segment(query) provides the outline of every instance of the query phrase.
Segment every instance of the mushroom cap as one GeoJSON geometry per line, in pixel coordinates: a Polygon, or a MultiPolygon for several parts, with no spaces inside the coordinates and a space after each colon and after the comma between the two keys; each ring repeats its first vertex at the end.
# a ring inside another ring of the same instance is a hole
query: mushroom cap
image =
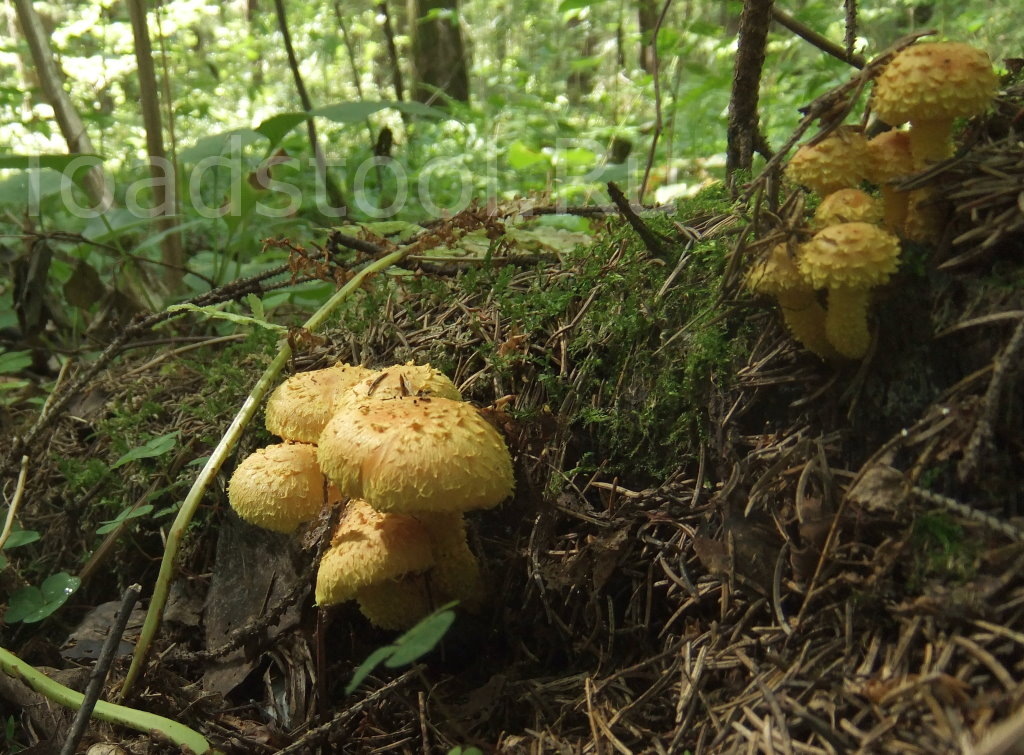
{"type": "Polygon", "coordinates": [[[372,508],[364,501],[353,499],[349,503],[318,569],[315,593],[317,605],[333,605],[355,598],[359,592],[374,585],[386,584],[405,575],[426,570],[434,563],[429,536],[423,525],[412,516],[380,513],[372,508]]]}
{"type": "Polygon", "coordinates": [[[339,391],[335,396],[333,407],[336,412],[346,402],[363,398],[386,399],[423,395],[436,396],[461,401],[462,395],[452,381],[444,374],[429,364],[419,365],[410,362],[403,365],[395,365],[381,369],[339,391]]]}
{"type": "Polygon", "coordinates": [[[468,545],[465,520],[460,513],[419,514],[417,517],[428,531],[436,564],[427,574],[432,596],[439,602],[458,600],[469,610],[478,610],[483,603],[486,592],[479,562],[468,545]]]}
{"type": "Polygon", "coordinates": [[[800,270],[795,257],[791,255],[787,243],[781,243],[773,247],[766,257],[752,265],[745,276],[745,284],[748,289],[759,294],[776,295],[790,290],[812,288],[800,270]]]}
{"type": "Polygon", "coordinates": [[[903,50],[893,58],[876,80],[872,100],[873,111],[886,123],[895,126],[908,122],[951,119],[979,114],[985,110],[998,89],[998,80],[987,53],[964,43],[946,42],[932,42],[914,45],[903,50]]]}
{"type": "Polygon", "coordinates": [[[806,144],[800,147],[792,157],[786,170],[789,177],[797,183],[823,195],[845,188],[856,187],[865,177],[867,158],[867,139],[857,130],[850,127],[841,127],[814,145],[806,144]]]}
{"type": "Polygon", "coordinates": [[[430,511],[461,511],[495,506],[512,493],[514,480],[510,456],[500,434],[471,405],[450,399],[433,397],[407,397],[388,400],[352,402],[346,404],[331,418],[319,440],[318,458],[325,473],[345,494],[363,499],[380,511],[407,513],[430,511]]]}
{"type": "Polygon", "coordinates": [[[411,574],[380,584],[366,587],[359,590],[355,596],[361,613],[373,624],[382,629],[396,631],[409,629],[433,610],[431,598],[426,581],[422,575],[411,574]]]}
{"type": "Polygon", "coordinates": [[[328,368],[295,374],[287,379],[275,389],[268,400],[265,420],[268,431],[285,439],[311,443],[315,443],[331,415],[335,395],[376,373],[368,368],[340,363],[328,368]]]}
{"type": "Polygon", "coordinates": [[[341,498],[333,484],[329,486],[317,463],[316,448],[310,444],[286,443],[272,445],[258,450],[243,460],[236,468],[229,482],[228,493],[230,505],[243,520],[269,530],[285,533],[293,533],[299,525],[316,517],[325,503],[337,502],[341,498]]]}
{"type": "Polygon", "coordinates": [[[896,236],[873,224],[861,222],[851,222],[829,226],[820,231],[801,248],[800,269],[815,288],[833,288],[837,287],[866,288],[884,283],[897,268],[900,250],[899,241],[896,236]]]}
{"type": "Polygon", "coordinates": [[[819,229],[831,225],[850,222],[862,222],[880,224],[883,220],[884,212],[882,204],[876,199],[858,189],[850,188],[838,190],[826,196],[814,213],[812,228],[819,229]]]}
{"type": "Polygon", "coordinates": [[[881,133],[868,141],[868,165],[867,178],[875,184],[881,184],[899,177],[908,175],[915,170],[910,141],[910,133],[906,131],[891,130],[881,133]]]}

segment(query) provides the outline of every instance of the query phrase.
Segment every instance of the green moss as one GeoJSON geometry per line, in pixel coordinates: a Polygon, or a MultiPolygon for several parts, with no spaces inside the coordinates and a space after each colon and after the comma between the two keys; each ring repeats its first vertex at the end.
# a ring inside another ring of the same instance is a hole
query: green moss
{"type": "Polygon", "coordinates": [[[921,515],[915,520],[911,535],[911,547],[912,559],[910,575],[911,586],[917,588],[930,580],[938,580],[945,584],[965,582],[973,577],[976,571],[976,561],[978,545],[966,536],[962,528],[949,516],[943,513],[936,512],[921,515]]]}

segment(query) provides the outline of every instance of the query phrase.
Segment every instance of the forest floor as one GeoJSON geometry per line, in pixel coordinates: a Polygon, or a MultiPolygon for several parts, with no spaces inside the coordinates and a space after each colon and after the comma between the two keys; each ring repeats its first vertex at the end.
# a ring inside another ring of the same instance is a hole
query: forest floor
{"type": "MultiPolygon", "coordinates": [[[[240,522],[226,505],[225,481],[239,458],[272,441],[258,417],[210,492],[188,533],[156,650],[129,704],[177,719],[228,752],[445,752],[458,747],[500,752],[801,752],[1002,752],[985,736],[1019,724],[1024,698],[1024,393],[1024,226],[1019,208],[1024,162],[1019,142],[992,120],[964,156],[928,177],[953,203],[939,243],[907,247],[899,273],[875,295],[873,348],[862,362],[828,365],[790,340],[773,306],[742,291],[743,272],[782,222],[765,201],[735,202],[718,186],[668,212],[643,215],[657,244],[645,243],[623,222],[594,215],[594,242],[569,249],[507,247],[490,257],[408,263],[408,274],[377,276],[321,335],[297,340],[290,373],[343,361],[376,366],[413,361],[437,366],[502,429],[515,461],[516,495],[497,509],[470,514],[471,545],[482,561],[491,597],[477,615],[462,612],[437,648],[409,669],[378,669],[350,696],[342,692],[357,665],[395,636],[372,627],[351,604],[320,612],[311,605],[317,526],[298,536],[272,535],[240,522]]],[[[13,551],[1,585],[6,593],[61,570],[82,578],[69,602],[41,622],[6,625],[3,646],[72,687],[81,687],[124,588],[138,581],[146,601],[160,561],[168,518],[276,349],[267,332],[217,336],[199,319],[141,336],[53,418],[33,443],[20,525],[43,536],[13,551]],[[176,443],[114,466],[126,453],[167,435],[176,443]]],[[[66,734],[71,715],[0,674],[0,712],[7,721],[7,742],[50,753],[66,734]]],[[[108,742],[137,753],[175,751],[149,737],[97,722],[85,743],[108,742]]],[[[123,679],[144,610],[129,622],[107,691],[123,679]]],[[[13,401],[5,418],[20,433],[37,420],[38,406],[13,401]]],[[[469,211],[446,223],[449,231],[512,225],[469,211]]]]}

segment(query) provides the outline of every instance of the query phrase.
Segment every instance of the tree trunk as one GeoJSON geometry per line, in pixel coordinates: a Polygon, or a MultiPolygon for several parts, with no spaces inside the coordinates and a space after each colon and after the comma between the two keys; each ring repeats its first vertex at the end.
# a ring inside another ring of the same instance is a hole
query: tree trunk
{"type": "Polygon", "coordinates": [[[765,56],[768,31],[771,23],[773,0],[745,0],[739,23],[738,42],[732,91],[730,100],[727,133],[727,155],[726,174],[729,181],[736,170],[751,170],[754,150],[764,141],[760,134],[758,113],[759,89],[765,56]]]}
{"type": "MultiPolygon", "coordinates": [[[[15,0],[15,6],[21,28],[27,42],[44,96],[53,109],[58,125],[72,154],[85,154],[94,153],[93,146],[81,119],[63,88],[61,75],[49,44],[49,36],[33,6],[32,0],[15,0]]],[[[97,211],[104,212],[112,205],[113,200],[110,189],[105,180],[100,166],[90,167],[85,176],[84,186],[97,211]]]]}
{"type": "Polygon", "coordinates": [[[180,288],[184,273],[185,256],[180,234],[173,230],[178,209],[176,190],[175,170],[167,160],[164,146],[158,89],[146,16],[146,0],[129,0],[127,5],[133,32],[134,44],[140,90],[141,105],[151,174],[153,181],[152,188],[156,229],[165,234],[161,241],[162,260],[165,270],[162,279],[170,293],[180,288]]]}
{"type": "Polygon", "coordinates": [[[408,0],[413,72],[414,83],[411,94],[412,98],[421,102],[433,103],[441,93],[452,99],[465,102],[469,100],[468,70],[456,0],[408,0]]]}
{"type": "Polygon", "coordinates": [[[642,70],[650,74],[655,73],[655,47],[656,41],[654,37],[660,14],[657,0],[638,0],[638,20],[641,39],[639,53],[639,64],[642,70]]]}
{"type": "Polygon", "coordinates": [[[389,9],[386,2],[380,2],[377,6],[378,15],[383,18],[382,27],[385,37],[396,101],[404,101],[404,88],[400,63],[391,22],[389,9]]]}

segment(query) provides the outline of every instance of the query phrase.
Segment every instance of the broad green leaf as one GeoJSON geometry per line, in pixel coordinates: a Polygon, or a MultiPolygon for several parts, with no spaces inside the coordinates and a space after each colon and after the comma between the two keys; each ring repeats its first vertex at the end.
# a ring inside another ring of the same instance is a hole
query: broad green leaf
{"type": "Polygon", "coordinates": [[[453,623],[455,616],[453,608],[458,602],[452,602],[440,607],[402,635],[392,644],[378,649],[371,653],[355,671],[352,679],[345,689],[345,694],[351,694],[382,661],[387,668],[396,668],[413,662],[432,650],[443,637],[453,623]]]}
{"type": "Polygon", "coordinates": [[[33,530],[16,529],[12,531],[4,545],[4,549],[16,548],[40,540],[40,532],[33,530]]]}
{"type": "Polygon", "coordinates": [[[44,169],[37,172],[29,171],[24,171],[11,176],[0,183],[0,205],[25,205],[34,193],[37,199],[41,199],[55,195],[59,193],[66,179],[62,174],[53,170],[44,169]]]}
{"type": "Polygon", "coordinates": [[[151,504],[144,504],[137,507],[129,507],[120,512],[114,519],[108,520],[95,530],[97,534],[106,534],[112,531],[125,521],[142,517],[150,513],[155,507],[151,504]]]}
{"type": "Polygon", "coordinates": [[[153,438],[142,446],[134,448],[123,455],[112,465],[111,469],[115,469],[123,465],[136,460],[161,456],[172,450],[177,445],[179,430],[153,438]]]}
{"type": "Polygon", "coordinates": [[[208,136],[198,140],[194,145],[179,152],[179,162],[186,164],[195,164],[206,159],[232,153],[261,140],[265,138],[262,134],[252,129],[236,129],[208,136]]]}
{"type": "Polygon", "coordinates": [[[272,148],[278,144],[284,137],[288,133],[298,125],[307,119],[308,113],[296,111],[279,113],[263,121],[256,127],[255,131],[267,138],[270,142],[272,148]]]}
{"type": "Polygon", "coordinates": [[[518,140],[509,145],[507,156],[508,163],[513,169],[520,170],[527,168],[537,163],[549,160],[544,154],[534,151],[518,140]]]}
{"type": "Polygon", "coordinates": [[[581,167],[593,165],[597,161],[597,156],[593,151],[583,148],[575,148],[571,149],[563,150],[558,153],[559,158],[566,164],[573,167],[581,167]]]}
{"type": "Polygon", "coordinates": [[[565,13],[569,11],[583,9],[603,2],[603,0],[563,0],[558,7],[558,13],[565,13]]]}
{"type": "Polygon", "coordinates": [[[80,579],[64,572],[47,577],[40,588],[29,586],[14,592],[10,597],[4,619],[8,623],[22,622],[31,623],[44,619],[63,605],[80,584],[80,579]]]}
{"type": "Polygon", "coordinates": [[[0,354],[0,374],[5,374],[17,372],[31,365],[32,360],[30,351],[7,351],[0,354]]]}

